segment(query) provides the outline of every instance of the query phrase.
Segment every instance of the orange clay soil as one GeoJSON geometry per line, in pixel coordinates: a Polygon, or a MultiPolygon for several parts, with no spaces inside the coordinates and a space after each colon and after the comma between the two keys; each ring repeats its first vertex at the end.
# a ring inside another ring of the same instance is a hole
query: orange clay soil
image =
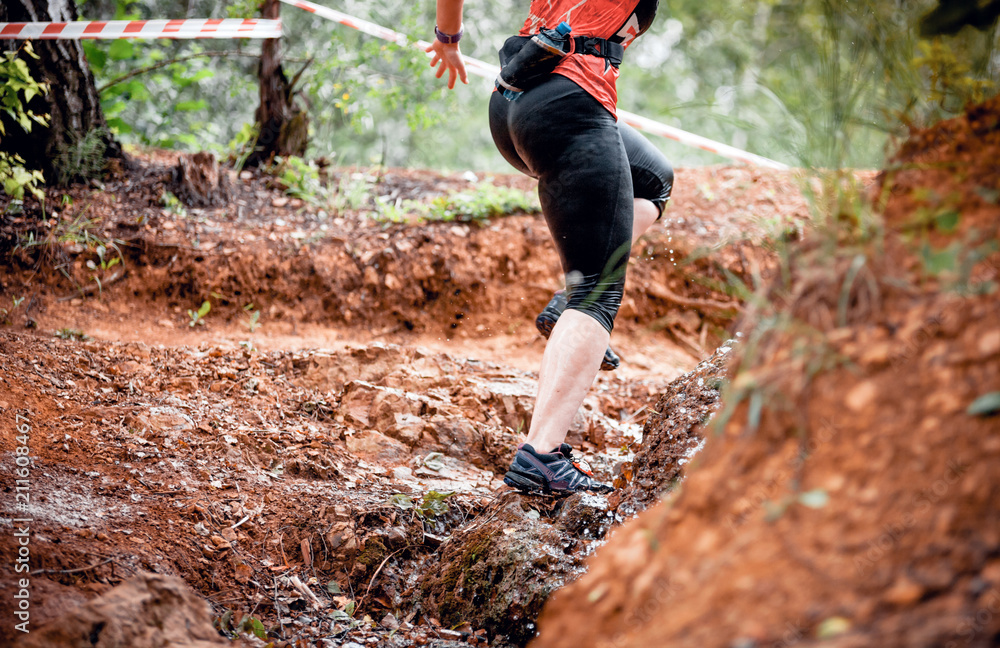
{"type": "Polygon", "coordinates": [[[553,596],[541,614],[535,647],[638,646],[752,647],[757,646],[997,646],[1000,642],[1000,420],[998,414],[968,410],[983,394],[1000,392],[1000,323],[998,229],[1000,225],[1000,97],[962,116],[913,135],[868,193],[884,210],[884,231],[875,226],[871,237],[843,241],[836,254],[809,240],[794,254],[789,285],[772,290],[778,309],[797,317],[775,327],[771,309],[750,315],[742,368],[723,397],[724,412],[682,487],[615,533],[590,562],[589,573],[553,596]]]}
{"type": "MultiPolygon", "coordinates": [[[[445,540],[491,505],[510,455],[530,417],[536,370],[545,344],[531,321],[560,283],[558,262],[540,215],[513,215],[479,223],[386,224],[378,221],[375,199],[423,199],[474,188],[467,179],[411,170],[331,172],[330,186],[360,185],[367,193],[324,209],[286,196],[267,176],[229,173],[231,201],[208,209],[168,207],[176,154],[152,152],[102,182],[50,193],[44,216],[36,205],[0,217],[0,353],[0,554],[16,554],[12,519],[30,513],[32,628],[143,570],[179,576],[211,605],[216,618],[233,611],[230,630],[245,614],[260,619],[278,646],[353,641],[405,646],[437,641],[485,642],[482,628],[445,629],[418,607],[417,578],[445,540]],[[14,486],[17,447],[27,444],[32,459],[28,510],[19,510],[14,486]],[[430,492],[454,492],[434,515],[417,515],[413,508],[430,492]],[[207,300],[212,308],[199,322],[190,314],[207,300]]],[[[652,405],[671,380],[691,369],[723,340],[743,306],[725,290],[728,274],[746,279],[775,265],[774,256],[759,242],[782,231],[796,232],[809,213],[794,176],[723,167],[677,171],[676,195],[666,215],[633,251],[628,290],[612,341],[624,360],[618,372],[600,375],[569,437],[604,480],[628,458],[652,405]]],[[[16,574],[8,563],[0,571],[0,645],[11,641],[16,574]]],[[[533,189],[523,178],[500,175],[494,183],[533,189]]]]}

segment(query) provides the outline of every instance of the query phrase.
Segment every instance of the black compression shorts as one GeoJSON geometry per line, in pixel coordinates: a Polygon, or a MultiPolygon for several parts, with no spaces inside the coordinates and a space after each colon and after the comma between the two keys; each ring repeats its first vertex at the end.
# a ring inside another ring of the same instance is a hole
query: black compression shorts
{"type": "Polygon", "coordinates": [[[524,93],[515,103],[493,92],[489,112],[491,132],[498,148],[505,159],[524,174],[537,178],[540,204],[566,274],[569,307],[584,312],[593,317],[610,333],[622,298],[632,235],[634,197],[651,200],[661,213],[671,193],[674,172],[663,154],[632,128],[616,119],[595,99],[571,80],[555,73],[542,84],[524,93]]]}

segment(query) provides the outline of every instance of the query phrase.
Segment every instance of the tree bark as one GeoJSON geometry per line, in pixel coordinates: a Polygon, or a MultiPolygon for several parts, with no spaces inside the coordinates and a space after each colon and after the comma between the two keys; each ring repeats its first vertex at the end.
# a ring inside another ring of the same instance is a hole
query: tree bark
{"type": "MultiPolygon", "coordinates": [[[[79,41],[73,40],[34,41],[33,46],[39,59],[25,58],[34,78],[49,84],[48,96],[34,98],[28,106],[38,114],[50,114],[50,124],[48,128],[35,124],[30,134],[13,124],[7,123],[7,134],[2,141],[4,150],[21,155],[25,159],[27,168],[43,170],[48,184],[55,183],[66,170],[57,168],[60,155],[93,130],[100,129],[106,158],[123,156],[121,148],[108,132],[92,73],[79,41]]],[[[5,0],[0,6],[0,22],[75,21],[77,17],[75,0],[5,0]]],[[[0,41],[2,49],[17,49],[21,41],[0,41]]]]}
{"type": "MultiPolygon", "coordinates": [[[[295,104],[292,87],[281,66],[280,39],[265,39],[262,46],[262,52],[258,71],[260,103],[254,116],[260,129],[255,149],[246,161],[248,165],[257,166],[267,163],[276,155],[303,155],[307,144],[308,120],[305,111],[295,104]]],[[[279,0],[263,0],[262,17],[266,19],[279,19],[279,0]]]]}

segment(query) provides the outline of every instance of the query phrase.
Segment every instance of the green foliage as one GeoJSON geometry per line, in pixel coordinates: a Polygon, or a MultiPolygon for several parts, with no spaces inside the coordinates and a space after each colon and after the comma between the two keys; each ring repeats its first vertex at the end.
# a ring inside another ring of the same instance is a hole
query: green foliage
{"type": "Polygon", "coordinates": [[[92,339],[81,330],[72,328],[60,328],[55,332],[55,336],[64,340],[69,340],[86,341],[92,339]]]}
{"type": "MultiPolygon", "coordinates": [[[[4,115],[25,132],[30,133],[34,125],[48,126],[48,115],[39,115],[26,107],[35,97],[49,93],[48,85],[34,80],[25,61],[19,56],[22,51],[25,55],[37,59],[30,41],[26,41],[19,51],[4,51],[0,57],[0,143],[7,132],[4,115]]],[[[25,161],[21,156],[0,150],[0,180],[4,193],[16,200],[23,200],[26,191],[40,200],[44,200],[44,194],[40,187],[44,182],[44,176],[40,171],[26,169],[24,165],[25,161]]]]}
{"type": "Polygon", "coordinates": [[[12,305],[10,309],[0,307],[0,325],[9,325],[11,322],[11,317],[13,313],[24,301],[24,297],[18,297],[14,296],[12,299],[12,305]]]}
{"type": "Polygon", "coordinates": [[[260,326],[259,320],[260,318],[260,310],[254,310],[254,305],[251,303],[246,305],[243,309],[247,314],[247,320],[246,324],[250,333],[254,333],[260,326]]]}
{"type": "Polygon", "coordinates": [[[189,309],[187,312],[190,318],[189,325],[191,327],[198,325],[206,325],[204,319],[211,310],[211,301],[205,300],[197,310],[197,311],[189,309]]]}
{"type": "Polygon", "coordinates": [[[261,4],[260,0],[234,0],[226,4],[226,18],[250,19],[259,15],[260,6],[261,4]]]}
{"type": "Polygon", "coordinates": [[[230,639],[238,639],[241,635],[251,635],[263,641],[267,639],[267,632],[261,620],[250,615],[243,615],[239,621],[235,621],[233,610],[228,610],[219,617],[213,620],[213,624],[218,631],[230,639]]]}
{"type": "Polygon", "coordinates": [[[971,416],[988,416],[1000,413],[1000,392],[995,391],[984,394],[976,399],[967,409],[967,413],[971,416]]]}
{"type": "Polygon", "coordinates": [[[105,271],[110,269],[121,263],[123,258],[120,251],[115,244],[111,245],[118,256],[110,257],[107,256],[107,247],[104,245],[98,245],[95,250],[98,258],[96,262],[93,260],[87,260],[86,265],[89,269],[94,270],[98,269],[105,271]]]}
{"type": "Polygon", "coordinates": [[[308,161],[296,156],[276,157],[272,166],[265,171],[275,177],[284,188],[286,194],[316,204],[322,202],[327,196],[326,188],[321,184],[319,170],[315,163],[308,161]]]}
{"type": "Polygon", "coordinates": [[[260,128],[259,123],[245,123],[230,141],[228,147],[234,168],[238,173],[242,170],[247,160],[254,150],[258,140],[260,132],[260,128]]]}
{"type": "MultiPolygon", "coordinates": [[[[662,4],[651,31],[629,48],[619,83],[619,106],[696,133],[787,162],[822,168],[878,166],[893,138],[905,134],[904,125],[923,125],[959,111],[966,101],[996,90],[998,80],[996,26],[984,33],[970,30],[922,44],[916,26],[935,3],[929,0],[888,3],[868,0],[846,3],[829,0],[763,0],[735,3],[725,0],[677,0],[662,4]]],[[[468,86],[447,92],[418,50],[389,44],[289,6],[282,6],[284,67],[289,77],[311,58],[295,90],[309,109],[311,147],[306,157],[327,156],[340,163],[510,170],[493,146],[485,119],[490,82],[473,78],[468,86]]],[[[179,61],[107,87],[101,95],[111,128],[126,142],[182,148],[204,148],[221,153],[252,122],[257,101],[256,64],[259,42],[191,41],[84,41],[84,46],[100,85],[149,66],[197,54],[196,58],[179,61]]],[[[465,4],[465,23],[472,26],[461,44],[464,53],[495,63],[499,44],[522,25],[526,4],[513,0],[465,4]]],[[[419,38],[433,33],[433,6],[424,4],[345,0],[337,8],[419,38]]],[[[177,4],[159,0],[84,0],[87,18],[181,17],[177,4]]],[[[255,0],[225,4],[194,0],[186,6],[190,15],[246,18],[257,13],[255,0]]],[[[655,141],[678,166],[722,161],[719,157],[660,139],[655,141]]]]}
{"type": "Polygon", "coordinates": [[[997,80],[980,78],[974,73],[968,61],[958,55],[949,42],[939,39],[919,43],[919,54],[914,60],[914,64],[925,73],[929,84],[927,101],[940,108],[943,116],[950,115],[962,110],[970,103],[981,103],[998,91],[997,80]]]}
{"type": "Polygon", "coordinates": [[[488,224],[490,218],[517,213],[538,213],[540,209],[536,195],[513,188],[495,185],[490,182],[480,182],[472,190],[454,193],[434,198],[428,202],[404,200],[396,204],[380,201],[381,219],[390,222],[418,221],[427,222],[469,222],[481,225],[488,224]]]}
{"type": "Polygon", "coordinates": [[[439,492],[432,490],[424,494],[419,502],[414,502],[410,496],[401,493],[393,495],[390,499],[391,504],[405,511],[410,510],[418,517],[422,519],[434,518],[448,512],[449,508],[446,501],[455,492],[439,492]]]}
{"type": "Polygon", "coordinates": [[[57,175],[55,183],[62,185],[74,181],[87,180],[98,176],[104,170],[107,144],[110,135],[104,128],[97,128],[89,131],[81,137],[76,137],[73,143],[60,150],[52,163],[57,175]]]}
{"type": "Polygon", "coordinates": [[[164,207],[166,211],[181,217],[186,217],[187,213],[185,206],[176,195],[169,191],[164,191],[160,198],[160,204],[164,207]]]}
{"type": "Polygon", "coordinates": [[[44,176],[41,171],[35,170],[28,171],[24,166],[25,161],[20,155],[0,151],[0,179],[4,193],[16,200],[23,200],[26,190],[39,200],[44,200],[44,193],[40,187],[44,180],[44,176]]]}

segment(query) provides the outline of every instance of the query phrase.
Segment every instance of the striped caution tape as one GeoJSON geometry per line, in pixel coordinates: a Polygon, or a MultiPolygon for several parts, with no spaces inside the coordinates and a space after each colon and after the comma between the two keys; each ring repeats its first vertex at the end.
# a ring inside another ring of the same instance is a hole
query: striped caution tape
{"type": "MultiPolygon", "coordinates": [[[[788,165],[697,135],[675,128],[654,120],[619,109],[617,113],[619,118],[638,130],[670,139],[687,146],[711,152],[720,156],[754,165],[777,170],[789,170],[788,165]]],[[[412,41],[404,34],[306,0],[279,0],[284,3],[296,7],[375,37],[402,45],[409,45],[426,49],[430,43],[421,40],[412,41]]],[[[468,72],[493,81],[500,71],[498,66],[467,56],[463,58],[468,72]]]]}
{"type": "Polygon", "coordinates": [[[278,38],[282,36],[281,21],[264,19],[181,19],[177,20],[48,22],[12,23],[0,23],[0,39],[145,39],[154,38],[185,39],[278,38]]]}

